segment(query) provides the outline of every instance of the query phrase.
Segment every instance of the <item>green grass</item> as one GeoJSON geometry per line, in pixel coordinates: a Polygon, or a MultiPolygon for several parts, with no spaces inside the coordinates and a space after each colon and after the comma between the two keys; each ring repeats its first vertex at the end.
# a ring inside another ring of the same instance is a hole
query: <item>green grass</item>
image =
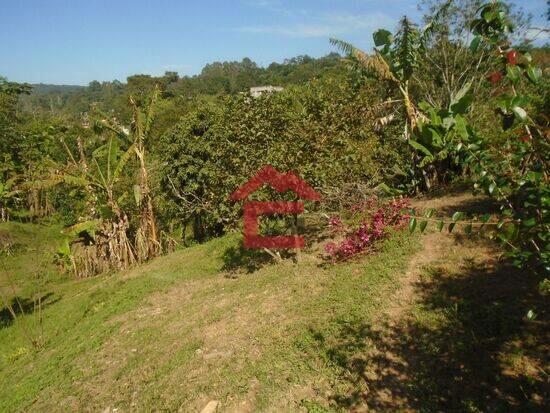
{"type": "MultiPolygon", "coordinates": [[[[417,239],[399,235],[385,243],[379,253],[352,263],[323,267],[306,255],[299,263],[269,264],[250,274],[243,274],[235,279],[224,276],[224,253],[238,244],[238,236],[228,236],[170,254],[141,267],[120,273],[79,280],[57,274],[49,264],[42,266],[49,276],[39,286],[42,294],[50,294],[44,306],[43,347],[36,350],[21,332],[25,322],[37,336],[40,332],[32,314],[20,315],[17,321],[0,328],[1,411],[46,410],[99,410],[110,406],[123,409],[150,410],[156,408],[198,410],[210,399],[219,399],[224,406],[237,407],[247,403],[255,410],[271,408],[323,411],[337,407],[330,395],[346,385],[342,377],[346,367],[331,351],[343,330],[367,323],[387,301],[387,297],[395,288],[409,257],[418,247],[417,239]]],[[[37,258],[59,239],[59,228],[12,224],[0,228],[9,230],[29,248],[12,257],[3,257],[4,267],[18,286],[17,295],[23,298],[37,289],[27,275],[34,272],[37,258]]]]}
{"type": "Polygon", "coordinates": [[[59,226],[3,224],[0,228],[19,244],[15,256],[1,256],[1,289],[10,301],[14,293],[27,310],[14,321],[4,307],[0,327],[0,411],[102,411],[109,407],[125,411],[199,411],[211,400],[220,400],[223,411],[347,411],[365,406],[378,411],[396,411],[402,406],[420,411],[539,411],[545,400],[545,337],[547,314],[544,298],[537,293],[538,280],[493,259],[494,249],[478,240],[449,240],[441,255],[424,268],[415,284],[414,300],[397,319],[385,320],[393,306],[394,295],[413,254],[420,249],[419,237],[399,232],[383,243],[377,253],[352,262],[324,266],[313,254],[302,253],[297,263],[288,260],[275,264],[259,254],[242,254],[239,248],[240,237],[234,234],[163,256],[145,265],[126,271],[80,280],[59,273],[51,261],[51,253],[62,238],[59,226]],[[35,294],[45,296],[42,327],[30,305],[35,294]],[[524,316],[532,308],[538,317],[530,322],[524,316]],[[33,346],[29,337],[44,343],[38,347],[33,346]]]}
{"type": "Polygon", "coordinates": [[[60,275],[54,265],[52,255],[59,246],[64,237],[60,225],[21,224],[14,222],[0,224],[0,238],[3,235],[8,236],[14,245],[12,254],[0,253],[0,271],[2,271],[0,282],[4,285],[9,282],[4,278],[8,272],[14,284],[19,288],[18,292],[28,295],[31,289],[36,288],[37,281],[41,284],[59,281],[60,275]],[[35,277],[39,271],[41,280],[29,281],[35,277]]]}

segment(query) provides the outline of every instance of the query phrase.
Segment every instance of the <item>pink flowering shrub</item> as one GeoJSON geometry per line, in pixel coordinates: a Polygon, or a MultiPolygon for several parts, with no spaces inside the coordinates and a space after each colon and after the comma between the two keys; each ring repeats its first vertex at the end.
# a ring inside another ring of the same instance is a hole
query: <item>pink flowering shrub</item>
{"type": "Polygon", "coordinates": [[[393,199],[386,202],[382,202],[376,197],[372,197],[362,203],[351,207],[352,218],[359,217],[360,221],[358,227],[346,227],[340,217],[333,217],[329,219],[329,227],[336,232],[341,232],[345,234],[344,239],[338,242],[332,242],[325,245],[325,249],[330,259],[334,261],[344,260],[373,248],[375,242],[384,238],[388,235],[390,229],[395,229],[402,228],[409,220],[409,216],[404,210],[410,207],[410,199],[402,198],[393,199]]]}
{"type": "Polygon", "coordinates": [[[333,232],[337,232],[341,231],[343,227],[343,223],[340,217],[336,216],[329,218],[328,224],[330,228],[333,232]]]}

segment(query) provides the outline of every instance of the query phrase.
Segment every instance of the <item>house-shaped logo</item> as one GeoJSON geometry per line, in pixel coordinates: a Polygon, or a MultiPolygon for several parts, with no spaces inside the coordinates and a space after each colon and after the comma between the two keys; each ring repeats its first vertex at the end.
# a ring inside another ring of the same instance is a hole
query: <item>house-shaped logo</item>
{"type": "Polygon", "coordinates": [[[291,172],[281,173],[268,164],[259,170],[256,175],[230,195],[232,201],[244,200],[244,248],[269,248],[278,249],[303,248],[305,244],[303,237],[297,235],[287,236],[259,236],[259,216],[263,215],[284,214],[298,214],[304,211],[304,202],[272,201],[265,202],[259,201],[248,201],[247,198],[265,183],[280,193],[291,190],[302,199],[316,201],[320,200],[322,196],[297,175],[291,172]]]}

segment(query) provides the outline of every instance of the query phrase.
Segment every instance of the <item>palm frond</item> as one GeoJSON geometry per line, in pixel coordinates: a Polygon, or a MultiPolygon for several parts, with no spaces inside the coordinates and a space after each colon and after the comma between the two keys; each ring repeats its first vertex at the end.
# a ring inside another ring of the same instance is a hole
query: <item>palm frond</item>
{"type": "Polygon", "coordinates": [[[47,178],[39,180],[35,180],[23,183],[20,187],[27,190],[30,189],[46,189],[51,188],[57,185],[62,183],[66,183],[70,185],[81,186],[85,186],[94,184],[84,178],[72,175],[65,174],[59,173],[50,173],[47,178]]]}
{"type": "Polygon", "coordinates": [[[392,71],[389,64],[379,52],[375,51],[373,55],[368,55],[362,52],[356,56],[356,57],[369,72],[373,74],[380,80],[387,80],[397,82],[397,80],[392,71]]]}
{"type": "Polygon", "coordinates": [[[330,38],[329,41],[332,45],[338,48],[343,52],[348,55],[352,55],[353,52],[356,48],[350,43],[334,38],[330,38]]]}
{"type": "Polygon", "coordinates": [[[437,25],[440,20],[448,10],[453,0],[448,0],[443,4],[441,5],[430,20],[424,27],[422,30],[420,38],[420,43],[422,47],[425,47],[430,38],[435,32],[437,28],[437,25]]]}
{"type": "Polygon", "coordinates": [[[372,56],[363,51],[355,47],[350,43],[340,40],[332,38],[330,40],[331,44],[337,47],[351,58],[361,64],[367,71],[370,74],[374,77],[380,80],[384,80],[397,81],[390,68],[387,62],[376,50],[372,56]]]}
{"type": "Polygon", "coordinates": [[[111,181],[112,175],[111,170],[114,168],[120,153],[120,149],[119,147],[118,140],[111,138],[109,141],[109,149],[107,155],[107,179],[111,181]]]}
{"type": "Polygon", "coordinates": [[[125,166],[128,161],[135,150],[135,145],[132,144],[120,157],[113,173],[112,178],[113,182],[117,181],[125,166]]]}
{"type": "Polygon", "coordinates": [[[144,136],[147,137],[150,131],[150,129],[154,119],[156,106],[156,103],[158,99],[160,91],[157,83],[154,89],[152,94],[147,108],[146,113],[144,128],[144,136]]]}
{"type": "Polygon", "coordinates": [[[412,75],[417,65],[419,45],[419,33],[416,27],[407,17],[403,17],[400,23],[400,29],[396,37],[395,46],[396,65],[404,81],[407,81],[412,75]]]}
{"type": "Polygon", "coordinates": [[[94,129],[99,133],[104,130],[114,133],[117,137],[123,141],[128,141],[128,137],[122,126],[115,121],[108,115],[97,108],[94,108],[94,116],[96,119],[94,123],[94,129]]]}
{"type": "Polygon", "coordinates": [[[104,187],[105,188],[110,188],[109,181],[106,180],[102,170],[96,158],[94,158],[93,161],[95,163],[98,174],[99,180],[104,187]]]}
{"type": "Polygon", "coordinates": [[[129,101],[132,108],[132,121],[131,125],[132,137],[134,143],[139,147],[141,147],[143,140],[143,133],[141,117],[141,112],[133,96],[129,96],[129,101]]]}

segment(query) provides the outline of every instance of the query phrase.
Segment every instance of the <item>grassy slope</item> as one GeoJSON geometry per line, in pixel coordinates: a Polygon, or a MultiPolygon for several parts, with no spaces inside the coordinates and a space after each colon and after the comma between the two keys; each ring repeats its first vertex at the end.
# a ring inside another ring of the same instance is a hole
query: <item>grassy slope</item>
{"type": "MultiPolygon", "coordinates": [[[[0,410],[96,410],[115,407],[142,410],[163,406],[169,410],[198,410],[212,399],[219,399],[227,410],[287,409],[299,406],[321,410],[335,394],[346,392],[345,368],[338,360],[355,351],[352,345],[337,350],[336,338],[349,329],[367,324],[387,302],[387,297],[399,286],[399,277],[419,243],[416,238],[398,236],[385,243],[381,252],[357,262],[322,269],[312,257],[304,255],[300,263],[268,265],[253,273],[242,275],[235,279],[224,277],[222,254],[239,241],[234,235],[176,252],[130,271],[86,280],[72,280],[50,273],[41,283],[40,292],[48,295],[44,310],[44,348],[35,351],[21,332],[25,322],[36,336],[40,331],[32,325],[33,315],[20,316],[17,322],[0,328],[0,381],[0,410]]],[[[1,258],[18,285],[27,285],[16,292],[21,297],[28,297],[32,290],[28,276],[39,263],[40,249],[54,244],[59,230],[35,226],[12,226],[10,231],[33,248],[16,257],[1,258]]]]}

